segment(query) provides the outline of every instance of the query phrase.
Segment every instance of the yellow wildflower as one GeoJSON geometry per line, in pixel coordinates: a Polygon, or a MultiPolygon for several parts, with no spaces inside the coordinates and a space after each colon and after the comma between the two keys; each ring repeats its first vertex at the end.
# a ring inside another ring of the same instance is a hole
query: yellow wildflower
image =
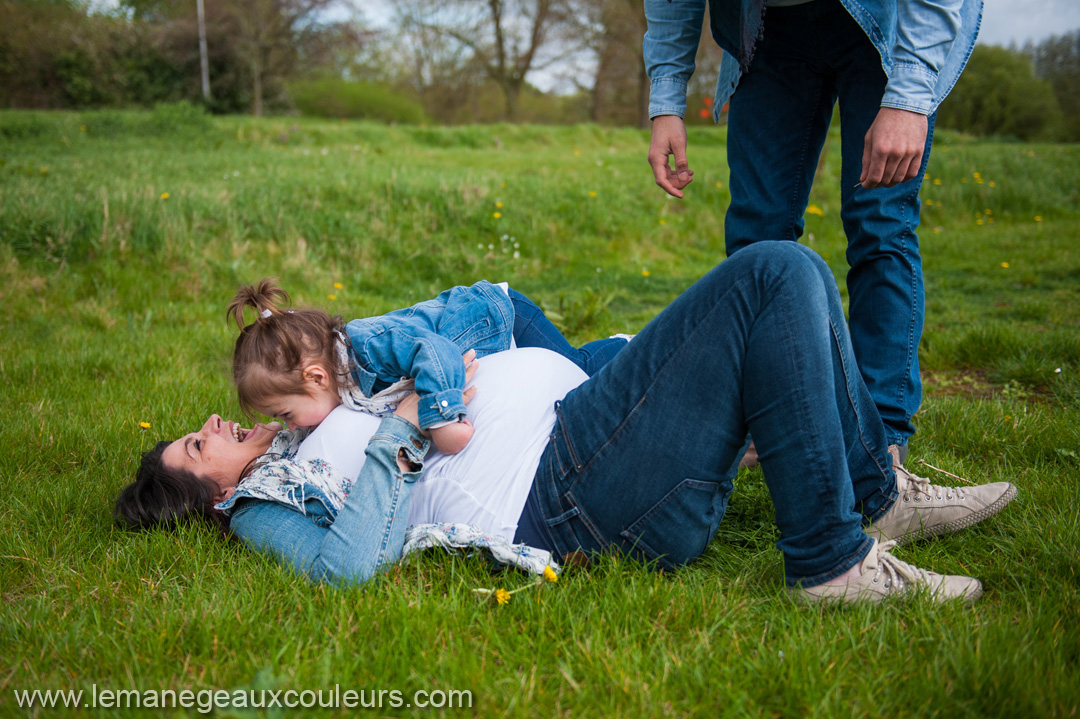
{"type": "Polygon", "coordinates": [[[328,300],[333,301],[337,298],[335,294],[330,294],[326,296],[328,300]]]}
{"type": "Polygon", "coordinates": [[[597,192],[595,191],[590,191],[588,194],[589,197],[595,197],[597,196],[597,192]]]}
{"type": "Polygon", "coordinates": [[[662,219],[660,219],[659,222],[660,225],[666,225],[666,220],[662,219]]]}
{"type": "Polygon", "coordinates": [[[497,208],[501,208],[503,207],[503,203],[501,202],[496,202],[496,206],[497,208]]]}
{"type": "Polygon", "coordinates": [[[973,172],[972,177],[975,179],[981,179],[981,174],[978,172],[973,172]]]}
{"type": "Polygon", "coordinates": [[[148,429],[152,426],[149,422],[141,421],[137,424],[143,429],[148,429]]]}
{"type": "Polygon", "coordinates": [[[984,223],[983,219],[976,219],[975,223],[980,226],[984,224],[984,223]]]}
{"type": "Polygon", "coordinates": [[[493,218],[498,219],[502,217],[501,213],[496,211],[496,212],[493,213],[493,218]]]}
{"type": "Polygon", "coordinates": [[[42,166],[40,169],[41,174],[47,174],[49,170],[50,169],[46,166],[42,166]]]}
{"type": "Polygon", "coordinates": [[[933,183],[934,185],[939,186],[942,184],[942,180],[939,178],[934,178],[933,183]]]}
{"type": "Polygon", "coordinates": [[[642,269],[641,273],[643,277],[647,277],[650,276],[650,272],[645,268],[642,268],[642,269]]]}
{"type": "Polygon", "coordinates": [[[80,131],[85,131],[87,128],[88,127],[84,124],[80,125],[80,131]]]}
{"type": "Polygon", "coordinates": [[[343,284],[339,282],[335,282],[333,286],[335,289],[339,290],[343,289],[343,284]]]}
{"type": "Polygon", "coordinates": [[[965,184],[967,183],[967,179],[966,177],[962,177],[960,181],[961,181],[961,183],[965,184]]]}
{"type": "Polygon", "coordinates": [[[1007,269],[1010,267],[1010,263],[1006,262],[1002,262],[1000,266],[1003,268],[1007,269]]]}
{"type": "Polygon", "coordinates": [[[824,212],[822,208],[815,204],[811,204],[806,208],[806,213],[816,215],[822,217],[824,216],[824,212]]]}
{"type": "Polygon", "coordinates": [[[499,605],[503,605],[507,604],[510,600],[510,593],[506,590],[501,588],[495,591],[495,596],[496,600],[499,605]]]}
{"type": "Polygon", "coordinates": [[[550,566],[546,566],[543,572],[543,578],[549,582],[558,582],[558,576],[550,566]]]}
{"type": "Polygon", "coordinates": [[[168,192],[164,192],[160,194],[160,199],[164,200],[169,198],[169,196],[170,196],[168,192]]]}
{"type": "Polygon", "coordinates": [[[988,183],[991,188],[995,188],[996,187],[996,183],[995,181],[991,181],[988,183]]]}
{"type": "Polygon", "coordinates": [[[716,188],[718,188],[718,189],[723,187],[723,183],[721,182],[716,182],[716,188]]]}
{"type": "Polygon", "coordinates": [[[1043,221],[1043,217],[1041,216],[1035,216],[1034,219],[1035,222],[1041,222],[1043,221]]]}
{"type": "Polygon", "coordinates": [[[580,157],[581,155],[580,149],[574,148],[573,152],[574,152],[575,157],[580,157]]]}
{"type": "Polygon", "coordinates": [[[990,215],[992,214],[992,210],[988,208],[986,209],[984,209],[984,214],[989,216],[990,215]]]}

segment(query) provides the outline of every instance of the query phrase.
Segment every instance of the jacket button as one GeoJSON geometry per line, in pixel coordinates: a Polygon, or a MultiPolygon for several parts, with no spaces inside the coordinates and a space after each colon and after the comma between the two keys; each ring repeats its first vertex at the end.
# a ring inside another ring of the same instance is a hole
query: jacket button
{"type": "Polygon", "coordinates": [[[417,449],[421,449],[423,445],[421,441],[413,437],[412,442],[412,443],[417,449]]]}
{"type": "Polygon", "coordinates": [[[442,400],[440,404],[444,408],[448,406],[448,401],[444,400],[442,400]]]}

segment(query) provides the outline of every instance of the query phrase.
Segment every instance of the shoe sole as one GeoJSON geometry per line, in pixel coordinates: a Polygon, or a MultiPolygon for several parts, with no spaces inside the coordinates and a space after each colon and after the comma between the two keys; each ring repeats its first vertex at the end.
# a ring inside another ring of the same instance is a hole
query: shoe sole
{"type": "MultiPolygon", "coordinates": [[[[902,546],[912,542],[958,531],[974,525],[998,513],[1017,496],[1017,488],[1009,483],[1009,487],[996,501],[980,510],[962,518],[932,527],[913,530],[895,539],[897,546],[902,546]]],[[[879,536],[879,540],[885,541],[879,536]]]]}

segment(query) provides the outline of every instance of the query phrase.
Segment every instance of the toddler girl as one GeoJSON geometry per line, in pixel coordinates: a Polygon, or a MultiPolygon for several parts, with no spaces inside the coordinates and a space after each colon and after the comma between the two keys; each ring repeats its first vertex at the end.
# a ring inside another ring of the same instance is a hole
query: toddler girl
{"type": "Polygon", "coordinates": [[[254,411],[283,420],[289,428],[314,428],[339,404],[380,416],[394,411],[399,401],[413,391],[419,393],[419,427],[430,432],[434,445],[445,454],[461,451],[473,435],[462,395],[466,384],[464,353],[472,349],[478,357],[519,346],[546,347],[570,359],[591,376],[626,346],[626,336],[618,336],[573,348],[536,305],[519,292],[485,281],[449,289],[433,299],[379,316],[354,320],[342,327],[342,320],[317,309],[282,310],[289,296],[269,277],[251,286],[242,287],[226,310],[241,330],[234,349],[233,376],[241,406],[249,415],[254,411]],[[258,315],[254,322],[244,326],[244,309],[253,307],[258,315]]]}

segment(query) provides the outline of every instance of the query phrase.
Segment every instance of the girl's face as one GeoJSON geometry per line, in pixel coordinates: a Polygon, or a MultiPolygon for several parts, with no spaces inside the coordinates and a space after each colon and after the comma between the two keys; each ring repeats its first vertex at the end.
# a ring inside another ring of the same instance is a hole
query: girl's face
{"type": "Polygon", "coordinates": [[[267,452],[274,437],[280,429],[280,424],[258,425],[251,429],[243,429],[236,423],[223,421],[216,413],[210,417],[200,430],[180,438],[168,446],[162,454],[162,462],[169,467],[186,469],[196,475],[213,481],[220,490],[214,501],[220,502],[231,496],[243,473],[256,458],[267,452]]]}
{"type": "Polygon", "coordinates": [[[305,394],[272,395],[254,409],[264,415],[282,420],[288,429],[312,429],[320,424],[332,410],[341,404],[339,395],[331,388],[328,373],[321,365],[310,365],[303,370],[305,394]]]}

